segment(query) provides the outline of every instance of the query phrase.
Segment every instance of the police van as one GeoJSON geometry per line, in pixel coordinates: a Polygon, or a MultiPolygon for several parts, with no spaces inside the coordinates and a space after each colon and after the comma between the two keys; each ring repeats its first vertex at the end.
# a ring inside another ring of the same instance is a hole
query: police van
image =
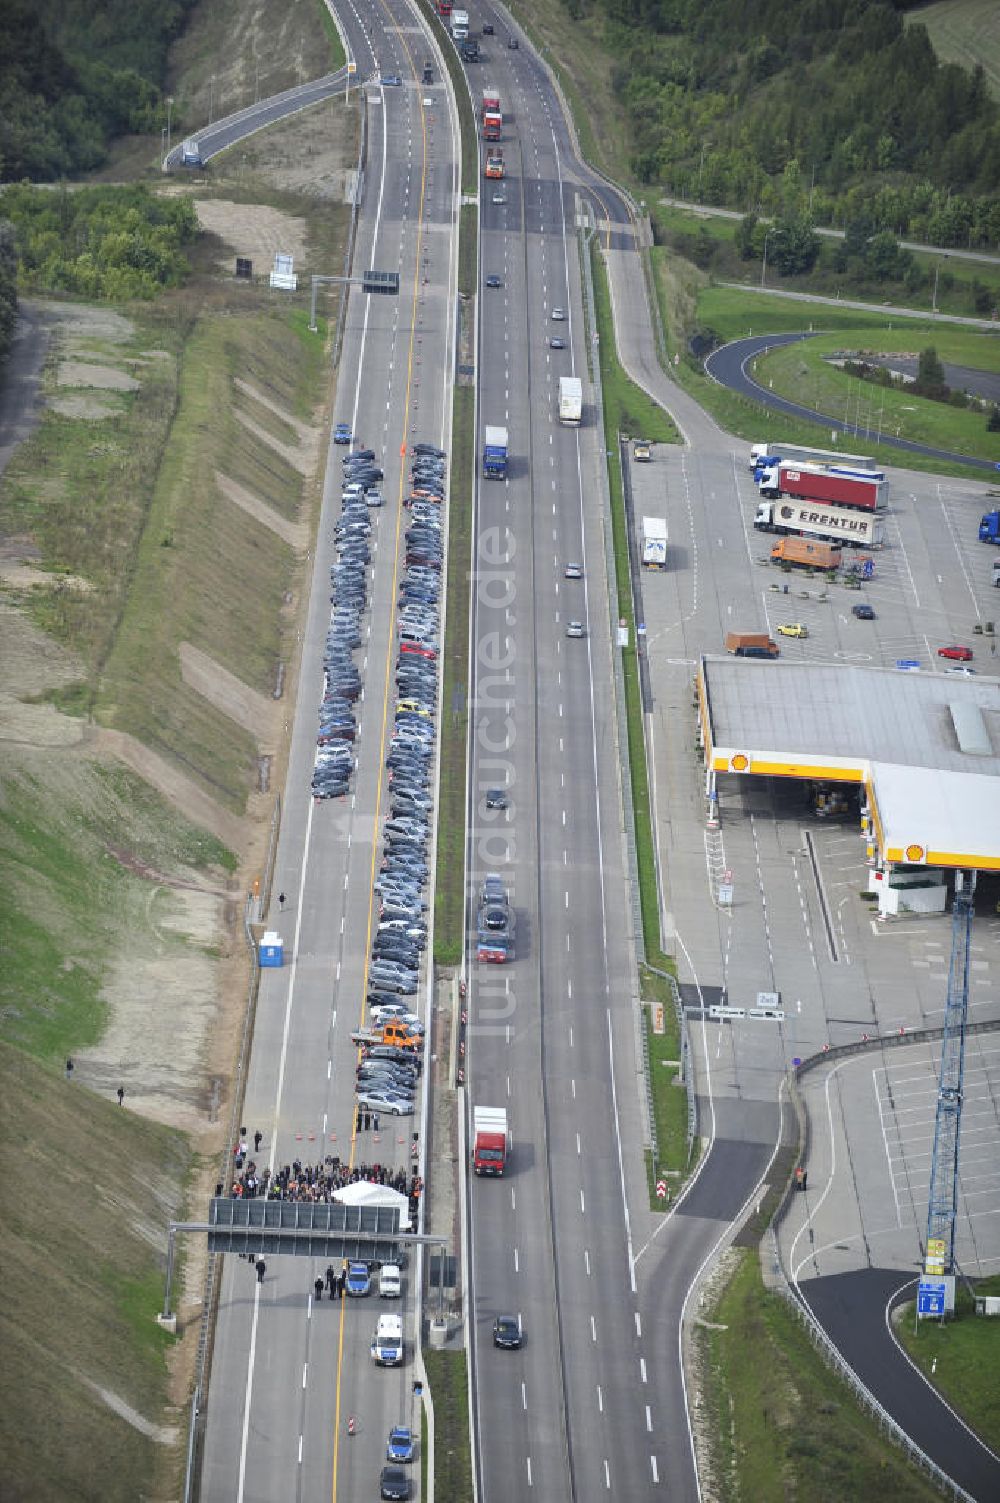
{"type": "Polygon", "coordinates": [[[401,1365],[403,1358],[403,1341],[402,1318],[397,1314],[386,1314],[380,1316],[371,1344],[371,1355],[376,1364],[387,1366],[401,1365]]]}

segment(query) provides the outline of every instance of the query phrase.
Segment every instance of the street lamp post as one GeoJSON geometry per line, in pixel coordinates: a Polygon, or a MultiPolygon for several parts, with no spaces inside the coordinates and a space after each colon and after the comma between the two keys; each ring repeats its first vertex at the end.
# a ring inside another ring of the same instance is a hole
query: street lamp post
{"type": "Polygon", "coordinates": [[[209,116],[210,125],[214,119],[214,88],[216,80],[216,75],[212,74],[210,80],[210,93],[209,116]]]}
{"type": "Polygon", "coordinates": [[[167,96],[167,116],[166,139],[167,144],[166,155],[169,160],[171,150],[171,138],[172,112],[173,96],[167,96]]]}
{"type": "Polygon", "coordinates": [[[760,284],[761,288],[765,287],[767,253],[767,244],[774,227],[773,226],[765,232],[763,251],[761,278],[760,284]]]}

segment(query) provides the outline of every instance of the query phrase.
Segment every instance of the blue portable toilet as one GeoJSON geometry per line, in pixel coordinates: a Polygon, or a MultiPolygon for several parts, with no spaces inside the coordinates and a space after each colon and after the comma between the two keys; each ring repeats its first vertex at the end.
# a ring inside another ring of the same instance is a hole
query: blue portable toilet
{"type": "Polygon", "coordinates": [[[283,964],[283,941],[281,935],[275,931],[267,931],[263,934],[259,947],[259,963],[262,968],[280,968],[283,964]]]}

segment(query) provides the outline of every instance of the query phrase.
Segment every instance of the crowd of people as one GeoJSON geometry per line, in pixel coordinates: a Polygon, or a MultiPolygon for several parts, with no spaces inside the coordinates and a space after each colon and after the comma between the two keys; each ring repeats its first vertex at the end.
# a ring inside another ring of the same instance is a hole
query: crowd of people
{"type": "MultiPolygon", "coordinates": [[[[330,1202],[338,1192],[355,1183],[364,1182],[386,1187],[408,1197],[411,1219],[415,1224],[423,1185],[417,1173],[408,1174],[405,1168],[379,1164],[349,1164],[334,1156],[328,1156],[320,1163],[304,1164],[298,1159],[273,1172],[266,1166],[259,1171],[255,1160],[239,1152],[241,1143],[235,1151],[235,1171],[230,1191],[231,1197],[236,1199],[265,1198],[271,1200],[330,1202]]],[[[216,1193],[221,1196],[224,1188],[219,1184],[216,1193]]]]}

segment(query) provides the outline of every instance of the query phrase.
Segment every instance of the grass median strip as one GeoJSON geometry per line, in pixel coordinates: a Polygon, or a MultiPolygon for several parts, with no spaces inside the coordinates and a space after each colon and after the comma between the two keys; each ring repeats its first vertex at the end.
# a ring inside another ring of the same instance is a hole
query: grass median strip
{"type": "Polygon", "coordinates": [[[678,442],[678,433],[670,418],[628,378],[617,359],[609,293],[603,259],[594,241],[591,254],[603,399],[606,447],[613,457],[608,461],[615,563],[618,620],[624,620],[629,631],[630,647],[622,650],[628,742],[643,931],[647,956],[652,964],[667,969],[672,964],[662,952],[649,783],[646,761],[632,597],[628,543],[621,474],[617,459],[619,434],[637,434],[659,443],[678,442]]]}
{"type": "MultiPolygon", "coordinates": [[[[434,1494],[437,1503],[466,1503],[473,1497],[471,1449],[468,1422],[468,1370],[465,1350],[434,1350],[425,1347],[423,1358],[434,1402],[435,1427],[434,1494]]],[[[426,1490],[426,1466],[421,1469],[426,1490]]]]}

